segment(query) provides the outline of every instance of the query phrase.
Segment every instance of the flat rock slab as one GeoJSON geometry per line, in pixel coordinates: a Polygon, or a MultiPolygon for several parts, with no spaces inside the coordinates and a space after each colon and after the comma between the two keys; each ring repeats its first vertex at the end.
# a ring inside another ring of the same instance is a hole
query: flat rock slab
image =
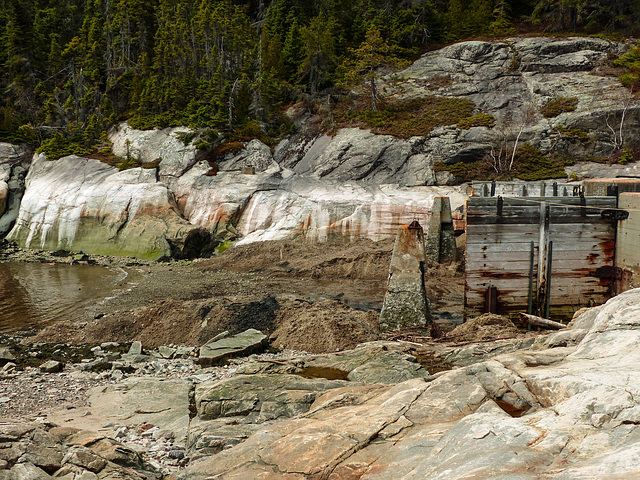
{"type": "Polygon", "coordinates": [[[0,346],[0,367],[8,362],[16,360],[15,359],[15,357],[11,352],[8,347],[4,347],[0,346]]]}
{"type": "Polygon", "coordinates": [[[323,354],[293,359],[289,361],[277,363],[267,362],[250,362],[238,368],[237,372],[243,374],[274,373],[292,373],[311,378],[344,379],[354,382],[374,384],[395,384],[414,378],[424,378],[429,376],[429,372],[417,362],[415,357],[407,353],[411,348],[407,345],[396,342],[376,341],[358,345],[355,349],[347,350],[333,354],[323,354]]]}
{"type": "Polygon", "coordinates": [[[201,366],[206,367],[223,364],[227,360],[234,357],[243,356],[260,351],[267,346],[267,336],[255,329],[249,329],[236,335],[209,342],[200,348],[198,362],[201,366]]]}
{"type": "Polygon", "coordinates": [[[176,445],[185,445],[189,421],[190,394],[193,384],[188,380],[168,380],[144,377],[128,378],[120,383],[95,388],[89,391],[89,409],[62,410],[48,415],[48,420],[59,425],[68,425],[97,432],[104,423],[114,422],[123,425],[132,425],[148,423],[174,432],[176,445]]]}

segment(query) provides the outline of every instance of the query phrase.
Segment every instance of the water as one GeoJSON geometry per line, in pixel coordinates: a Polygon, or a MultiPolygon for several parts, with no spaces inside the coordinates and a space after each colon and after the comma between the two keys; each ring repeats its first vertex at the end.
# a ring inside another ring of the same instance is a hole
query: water
{"type": "Polygon", "coordinates": [[[127,276],[121,269],[112,269],[99,266],[31,263],[0,263],[0,331],[18,330],[29,327],[40,327],[57,321],[77,319],[88,306],[110,295],[118,282],[127,276]]]}

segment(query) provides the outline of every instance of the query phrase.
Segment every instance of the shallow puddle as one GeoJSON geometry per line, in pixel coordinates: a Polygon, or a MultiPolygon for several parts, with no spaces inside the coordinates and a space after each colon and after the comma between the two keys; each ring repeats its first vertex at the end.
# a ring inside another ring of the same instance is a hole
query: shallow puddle
{"type": "Polygon", "coordinates": [[[306,367],[300,372],[296,375],[311,379],[318,378],[322,378],[330,380],[348,380],[348,372],[333,368],[319,367],[306,367]]]}
{"type": "Polygon", "coordinates": [[[127,276],[123,270],[89,265],[80,265],[25,263],[0,263],[0,331],[9,331],[41,326],[58,321],[75,319],[89,305],[111,295],[118,282],[127,276]]]}

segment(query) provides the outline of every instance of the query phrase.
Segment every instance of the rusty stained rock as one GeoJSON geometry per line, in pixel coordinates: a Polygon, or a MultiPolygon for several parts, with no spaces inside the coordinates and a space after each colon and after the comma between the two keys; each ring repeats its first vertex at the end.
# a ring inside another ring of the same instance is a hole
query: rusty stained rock
{"type": "Polygon", "coordinates": [[[414,221],[411,225],[404,225],[399,228],[390,265],[388,288],[384,301],[380,317],[380,324],[381,330],[390,330],[409,327],[423,326],[428,327],[431,320],[428,300],[426,294],[424,279],[425,259],[426,261],[424,234],[423,230],[418,222],[414,221]]]}

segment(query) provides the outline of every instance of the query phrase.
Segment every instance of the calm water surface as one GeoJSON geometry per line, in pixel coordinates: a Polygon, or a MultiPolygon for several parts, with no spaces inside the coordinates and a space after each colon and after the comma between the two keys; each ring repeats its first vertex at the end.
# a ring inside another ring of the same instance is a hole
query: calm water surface
{"type": "Polygon", "coordinates": [[[121,270],[98,266],[30,263],[0,263],[0,331],[16,330],[29,326],[42,326],[61,320],[77,318],[86,307],[110,295],[118,282],[127,275],[121,270]]]}

